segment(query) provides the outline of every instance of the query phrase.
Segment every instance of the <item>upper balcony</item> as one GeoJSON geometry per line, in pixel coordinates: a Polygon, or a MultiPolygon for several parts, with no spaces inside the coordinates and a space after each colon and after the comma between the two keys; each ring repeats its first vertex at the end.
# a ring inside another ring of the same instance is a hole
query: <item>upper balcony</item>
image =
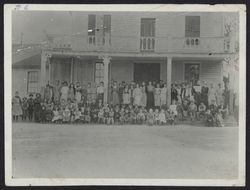
{"type": "Polygon", "coordinates": [[[76,36],[62,35],[64,36],[55,36],[47,45],[46,49],[57,50],[70,50],[74,51],[97,52],[102,52],[100,51],[119,53],[159,53],[188,53],[192,54],[215,53],[231,53],[235,52],[235,47],[234,42],[227,37],[199,37],[195,38],[185,37],[136,37],[132,36],[118,37],[114,36],[105,38],[96,36],[95,35],[89,36],[80,35],[76,36]]]}

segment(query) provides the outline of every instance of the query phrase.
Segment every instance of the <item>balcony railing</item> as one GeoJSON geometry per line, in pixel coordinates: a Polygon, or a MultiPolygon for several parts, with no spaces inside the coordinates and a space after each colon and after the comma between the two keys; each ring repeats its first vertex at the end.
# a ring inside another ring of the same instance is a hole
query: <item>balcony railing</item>
{"type": "Polygon", "coordinates": [[[226,37],[199,37],[195,38],[185,37],[147,37],[127,36],[107,36],[104,38],[99,36],[91,35],[76,35],[72,36],[70,35],[66,36],[64,35],[54,37],[47,45],[46,48],[55,49],[63,49],[77,51],[96,51],[119,52],[146,52],[169,53],[230,53],[235,51],[234,48],[233,43],[230,38],[226,37]]]}
{"type": "Polygon", "coordinates": [[[140,51],[154,51],[155,49],[155,37],[141,37],[140,42],[140,51]]]}

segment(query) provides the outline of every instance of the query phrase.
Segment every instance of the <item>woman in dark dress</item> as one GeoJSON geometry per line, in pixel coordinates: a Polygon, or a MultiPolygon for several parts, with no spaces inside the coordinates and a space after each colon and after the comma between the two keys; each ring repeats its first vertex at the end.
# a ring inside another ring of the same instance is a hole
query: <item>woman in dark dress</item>
{"type": "Polygon", "coordinates": [[[208,106],[208,94],[209,88],[208,88],[206,83],[204,80],[203,85],[201,88],[201,102],[203,102],[206,106],[207,108],[208,106]]]}
{"type": "Polygon", "coordinates": [[[148,108],[153,108],[154,106],[154,87],[151,82],[150,80],[147,87],[147,108],[150,109],[148,108]]]}
{"type": "Polygon", "coordinates": [[[41,102],[41,96],[40,94],[36,94],[36,98],[34,100],[34,118],[35,122],[40,122],[41,118],[41,113],[42,109],[41,102]]]}

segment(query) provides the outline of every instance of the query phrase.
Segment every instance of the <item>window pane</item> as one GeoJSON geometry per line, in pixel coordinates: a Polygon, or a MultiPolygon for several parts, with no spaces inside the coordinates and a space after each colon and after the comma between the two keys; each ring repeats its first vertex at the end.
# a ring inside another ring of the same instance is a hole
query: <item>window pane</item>
{"type": "Polygon", "coordinates": [[[200,16],[186,16],[185,19],[185,36],[188,37],[200,37],[200,16]]]}
{"type": "Polygon", "coordinates": [[[103,24],[104,28],[104,32],[111,32],[111,15],[104,15],[103,24]]]}
{"type": "Polygon", "coordinates": [[[149,37],[151,36],[155,36],[155,18],[142,18],[141,21],[141,36],[149,37]]]}

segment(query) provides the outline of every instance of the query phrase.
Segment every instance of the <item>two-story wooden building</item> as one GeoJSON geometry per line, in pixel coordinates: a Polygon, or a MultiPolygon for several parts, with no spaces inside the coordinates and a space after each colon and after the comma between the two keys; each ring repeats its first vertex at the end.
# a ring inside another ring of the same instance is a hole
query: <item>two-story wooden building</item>
{"type": "Polygon", "coordinates": [[[222,62],[224,58],[235,54],[234,39],[224,35],[224,23],[225,13],[209,12],[144,12],[70,12],[71,20],[71,31],[66,34],[54,34],[49,36],[49,40],[46,46],[42,49],[41,58],[41,65],[40,69],[37,73],[39,80],[37,83],[37,91],[48,82],[55,83],[56,80],[74,82],[78,81],[83,84],[104,81],[105,87],[105,100],[107,101],[108,84],[111,79],[118,81],[133,81],[138,82],[154,80],[164,80],[170,90],[171,83],[193,80],[203,80],[216,85],[222,82],[222,62]]]}

